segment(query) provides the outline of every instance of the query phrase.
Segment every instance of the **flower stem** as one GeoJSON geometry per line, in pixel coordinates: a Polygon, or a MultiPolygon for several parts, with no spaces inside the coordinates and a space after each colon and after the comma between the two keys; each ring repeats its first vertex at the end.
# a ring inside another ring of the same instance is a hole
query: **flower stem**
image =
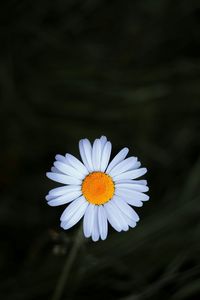
{"type": "Polygon", "coordinates": [[[81,225],[76,234],[74,242],[65,262],[61,273],[56,286],[54,293],[52,297],[52,300],[60,300],[63,294],[66,284],[70,271],[77,254],[79,250],[83,240],[82,227],[81,225]]]}

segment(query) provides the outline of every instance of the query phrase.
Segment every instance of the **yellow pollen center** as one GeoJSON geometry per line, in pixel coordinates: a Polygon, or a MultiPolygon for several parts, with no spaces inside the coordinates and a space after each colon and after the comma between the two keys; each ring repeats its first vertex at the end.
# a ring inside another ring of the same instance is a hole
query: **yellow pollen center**
{"type": "Polygon", "coordinates": [[[108,175],[102,172],[93,172],[86,176],[82,184],[82,192],[85,197],[87,201],[93,204],[99,205],[103,204],[107,202],[113,197],[114,191],[114,184],[112,178],[108,175]]]}

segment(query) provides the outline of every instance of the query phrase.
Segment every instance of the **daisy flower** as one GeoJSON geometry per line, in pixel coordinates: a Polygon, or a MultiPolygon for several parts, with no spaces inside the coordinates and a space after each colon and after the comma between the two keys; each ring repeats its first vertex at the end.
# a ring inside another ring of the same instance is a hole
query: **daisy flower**
{"type": "Polygon", "coordinates": [[[51,206],[57,206],[70,203],[65,209],[61,216],[61,228],[68,229],[74,226],[83,216],[83,229],[85,237],[91,237],[94,242],[100,239],[105,240],[108,233],[108,222],[117,231],[127,231],[129,227],[133,228],[139,220],[139,216],[131,206],[141,207],[144,201],[149,200],[149,196],[143,193],[148,191],[147,180],[135,180],[147,172],[147,168],[140,168],[141,164],[138,160],[138,158],[133,156],[126,158],[129,148],[123,148],[109,163],[112,145],[104,135],[100,138],[95,140],[92,146],[88,139],[83,139],[79,141],[79,149],[82,162],[69,153],[64,156],[60,155],[56,155],[54,165],[51,169],[51,171],[46,174],[48,178],[64,185],[64,186],[52,189],[46,197],[47,202],[51,206]]]}

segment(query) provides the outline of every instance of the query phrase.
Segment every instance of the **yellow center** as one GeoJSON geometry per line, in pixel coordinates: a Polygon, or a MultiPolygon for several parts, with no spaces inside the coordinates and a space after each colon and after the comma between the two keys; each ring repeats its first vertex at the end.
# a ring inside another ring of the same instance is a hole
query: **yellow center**
{"type": "Polygon", "coordinates": [[[104,173],[100,172],[93,172],[86,176],[82,184],[82,192],[85,197],[87,201],[93,204],[99,205],[103,204],[107,202],[113,197],[114,191],[114,184],[112,178],[108,175],[104,173]]]}

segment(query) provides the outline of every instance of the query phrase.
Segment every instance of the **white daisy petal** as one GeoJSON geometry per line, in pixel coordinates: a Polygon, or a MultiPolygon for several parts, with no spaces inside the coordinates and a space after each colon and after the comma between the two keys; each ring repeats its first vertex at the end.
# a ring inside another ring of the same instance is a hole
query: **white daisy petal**
{"type": "Polygon", "coordinates": [[[53,199],[55,199],[55,196],[53,196],[49,194],[45,196],[45,198],[48,202],[49,201],[53,199]]]}
{"type": "Polygon", "coordinates": [[[61,227],[65,229],[67,229],[71,227],[77,223],[82,217],[84,214],[89,203],[85,199],[83,196],[81,196],[68,205],[67,207],[62,214],[60,218],[61,222],[61,227]]]}
{"type": "Polygon", "coordinates": [[[143,206],[143,202],[140,200],[139,200],[136,198],[133,199],[132,197],[126,197],[126,193],[124,192],[120,194],[122,196],[120,196],[123,200],[124,201],[129,204],[136,207],[141,207],[143,206]]]}
{"type": "Polygon", "coordinates": [[[47,172],[46,175],[48,178],[54,181],[65,184],[70,184],[79,185],[83,182],[82,181],[76,178],[69,176],[56,173],[47,172]]]}
{"type": "Polygon", "coordinates": [[[129,218],[126,216],[126,220],[129,226],[132,228],[136,227],[137,224],[135,220],[134,222],[134,220],[129,218]]]}
{"type": "Polygon", "coordinates": [[[90,168],[88,163],[86,157],[83,145],[83,140],[80,140],[79,143],[79,150],[81,158],[83,162],[83,163],[87,169],[89,172],[90,170],[90,168]]]}
{"type": "Polygon", "coordinates": [[[115,184],[123,184],[127,183],[130,184],[128,183],[133,184],[147,185],[147,181],[145,180],[139,180],[125,179],[121,179],[119,180],[115,180],[115,184]]]}
{"type": "Polygon", "coordinates": [[[145,194],[134,190],[128,189],[125,188],[125,189],[118,187],[116,187],[115,190],[115,194],[121,197],[128,198],[130,198],[134,200],[147,201],[149,200],[149,196],[145,194]]]}
{"type": "Polygon", "coordinates": [[[94,242],[98,241],[100,236],[99,232],[98,219],[98,206],[95,205],[94,216],[94,221],[92,231],[92,239],[94,242]]]}
{"type": "MultiPolygon", "coordinates": [[[[124,169],[122,173],[119,167],[118,170],[120,170],[120,173],[115,174],[111,175],[111,173],[112,171],[113,172],[114,167],[110,173],[108,174],[111,176],[119,175],[120,174],[128,171],[132,171],[138,169],[140,166],[141,168],[141,162],[137,161],[136,160],[135,164],[129,167],[128,163],[127,165],[127,169],[125,172],[124,169]]],[[[116,166],[115,167],[115,168],[119,166],[118,165],[116,166]]],[[[120,162],[123,163],[123,162],[124,161],[120,162]]]]}
{"type": "Polygon", "coordinates": [[[84,234],[86,238],[90,237],[92,232],[94,222],[95,212],[95,205],[91,204],[89,204],[86,210],[83,221],[83,228],[84,234]]]}
{"type": "Polygon", "coordinates": [[[91,144],[88,139],[82,139],[81,141],[80,139],[79,146],[80,154],[83,162],[89,171],[91,172],[93,171],[92,158],[92,149],[91,144]]]}
{"type": "Polygon", "coordinates": [[[137,157],[130,157],[126,159],[117,164],[109,173],[110,176],[113,177],[120,174],[125,172],[131,169],[136,165],[137,161],[137,157]]]}
{"type": "Polygon", "coordinates": [[[52,197],[56,197],[64,194],[68,192],[79,191],[81,190],[81,186],[79,185],[70,185],[68,186],[64,186],[56,188],[53,189],[49,191],[49,195],[54,196],[52,197]]]}
{"type": "Polygon", "coordinates": [[[94,142],[92,150],[92,159],[94,171],[98,171],[100,170],[101,158],[101,151],[102,153],[101,143],[100,139],[96,139],[94,142]]]}
{"type": "Polygon", "coordinates": [[[62,162],[61,162],[58,161],[54,163],[54,165],[57,169],[65,174],[76,178],[82,180],[85,176],[79,172],[71,166],[66,164],[62,162]]]}
{"type": "Polygon", "coordinates": [[[60,221],[67,221],[73,214],[83,203],[87,202],[84,197],[85,196],[81,196],[75,200],[69,205],[67,207],[63,212],[60,218],[60,221]]]}
{"type": "Polygon", "coordinates": [[[140,184],[122,183],[117,183],[116,185],[115,183],[115,188],[128,189],[129,189],[141,192],[146,192],[150,189],[145,185],[140,184]]]}
{"type": "Polygon", "coordinates": [[[101,136],[100,140],[101,142],[101,149],[103,150],[104,147],[107,141],[107,138],[105,136],[101,136]]]}
{"type": "Polygon", "coordinates": [[[108,232],[108,224],[106,215],[104,207],[101,204],[98,208],[98,216],[99,232],[102,240],[105,240],[107,236],[108,232]]]}
{"type": "Polygon", "coordinates": [[[72,155],[68,153],[65,156],[67,160],[71,165],[73,167],[84,175],[86,176],[88,174],[88,170],[87,169],[82,162],[72,155]]]}
{"type": "Polygon", "coordinates": [[[73,200],[74,200],[82,195],[82,192],[80,191],[73,191],[75,192],[70,192],[63,195],[57,197],[48,201],[48,204],[51,206],[57,206],[69,203],[70,202],[73,200]]]}
{"type": "Polygon", "coordinates": [[[101,166],[100,168],[101,172],[104,172],[106,169],[110,158],[111,150],[112,146],[110,142],[106,142],[106,143],[103,149],[101,162],[101,166]]]}
{"type": "Polygon", "coordinates": [[[141,169],[137,169],[132,171],[128,171],[124,173],[117,175],[113,177],[113,180],[116,181],[120,179],[134,179],[142,176],[143,175],[147,172],[147,169],[145,168],[139,168],[141,169]]]}
{"type": "Polygon", "coordinates": [[[87,208],[88,204],[88,202],[86,201],[82,203],[79,208],[75,211],[74,212],[72,216],[68,218],[67,219],[67,220],[61,222],[61,227],[66,230],[70,228],[80,221],[80,220],[83,216],[87,208]]]}
{"type": "Polygon", "coordinates": [[[147,185],[147,180],[132,180],[132,183],[144,185],[147,185]]]}
{"type": "Polygon", "coordinates": [[[115,209],[115,213],[117,217],[120,221],[122,226],[122,230],[125,231],[127,231],[129,228],[125,215],[120,211],[122,210],[119,210],[117,205],[112,201],[110,201],[112,205],[113,205],[115,209]]]}
{"type": "Polygon", "coordinates": [[[64,162],[62,163],[67,163],[67,161],[65,157],[65,156],[58,154],[55,156],[55,159],[58,161],[64,162]]]}
{"type": "Polygon", "coordinates": [[[108,175],[110,171],[119,163],[126,157],[129,151],[129,149],[127,148],[123,148],[112,160],[109,164],[108,167],[106,171],[106,172],[108,175]]]}
{"type": "Polygon", "coordinates": [[[122,197],[123,201],[124,201],[129,204],[136,207],[142,207],[143,206],[143,202],[141,200],[129,198],[128,197],[126,198],[122,197]]]}
{"type": "Polygon", "coordinates": [[[110,202],[110,201],[105,204],[104,205],[105,210],[107,217],[108,220],[111,225],[115,230],[119,232],[122,231],[122,227],[120,222],[116,215],[115,214],[115,209],[113,209],[113,207],[110,202]]]}
{"type": "Polygon", "coordinates": [[[137,213],[124,201],[119,197],[114,196],[112,200],[123,213],[128,217],[136,222],[139,221],[139,217],[137,213]]]}
{"type": "Polygon", "coordinates": [[[132,170],[137,169],[141,167],[141,162],[139,161],[137,161],[134,167],[129,170],[132,170]]]}
{"type": "Polygon", "coordinates": [[[54,167],[51,167],[51,172],[54,173],[63,174],[63,172],[59,171],[56,167],[52,166],[54,167]]]}
{"type": "Polygon", "coordinates": [[[83,145],[86,157],[87,160],[91,171],[93,171],[92,156],[92,147],[90,141],[87,139],[83,139],[83,145]]]}

